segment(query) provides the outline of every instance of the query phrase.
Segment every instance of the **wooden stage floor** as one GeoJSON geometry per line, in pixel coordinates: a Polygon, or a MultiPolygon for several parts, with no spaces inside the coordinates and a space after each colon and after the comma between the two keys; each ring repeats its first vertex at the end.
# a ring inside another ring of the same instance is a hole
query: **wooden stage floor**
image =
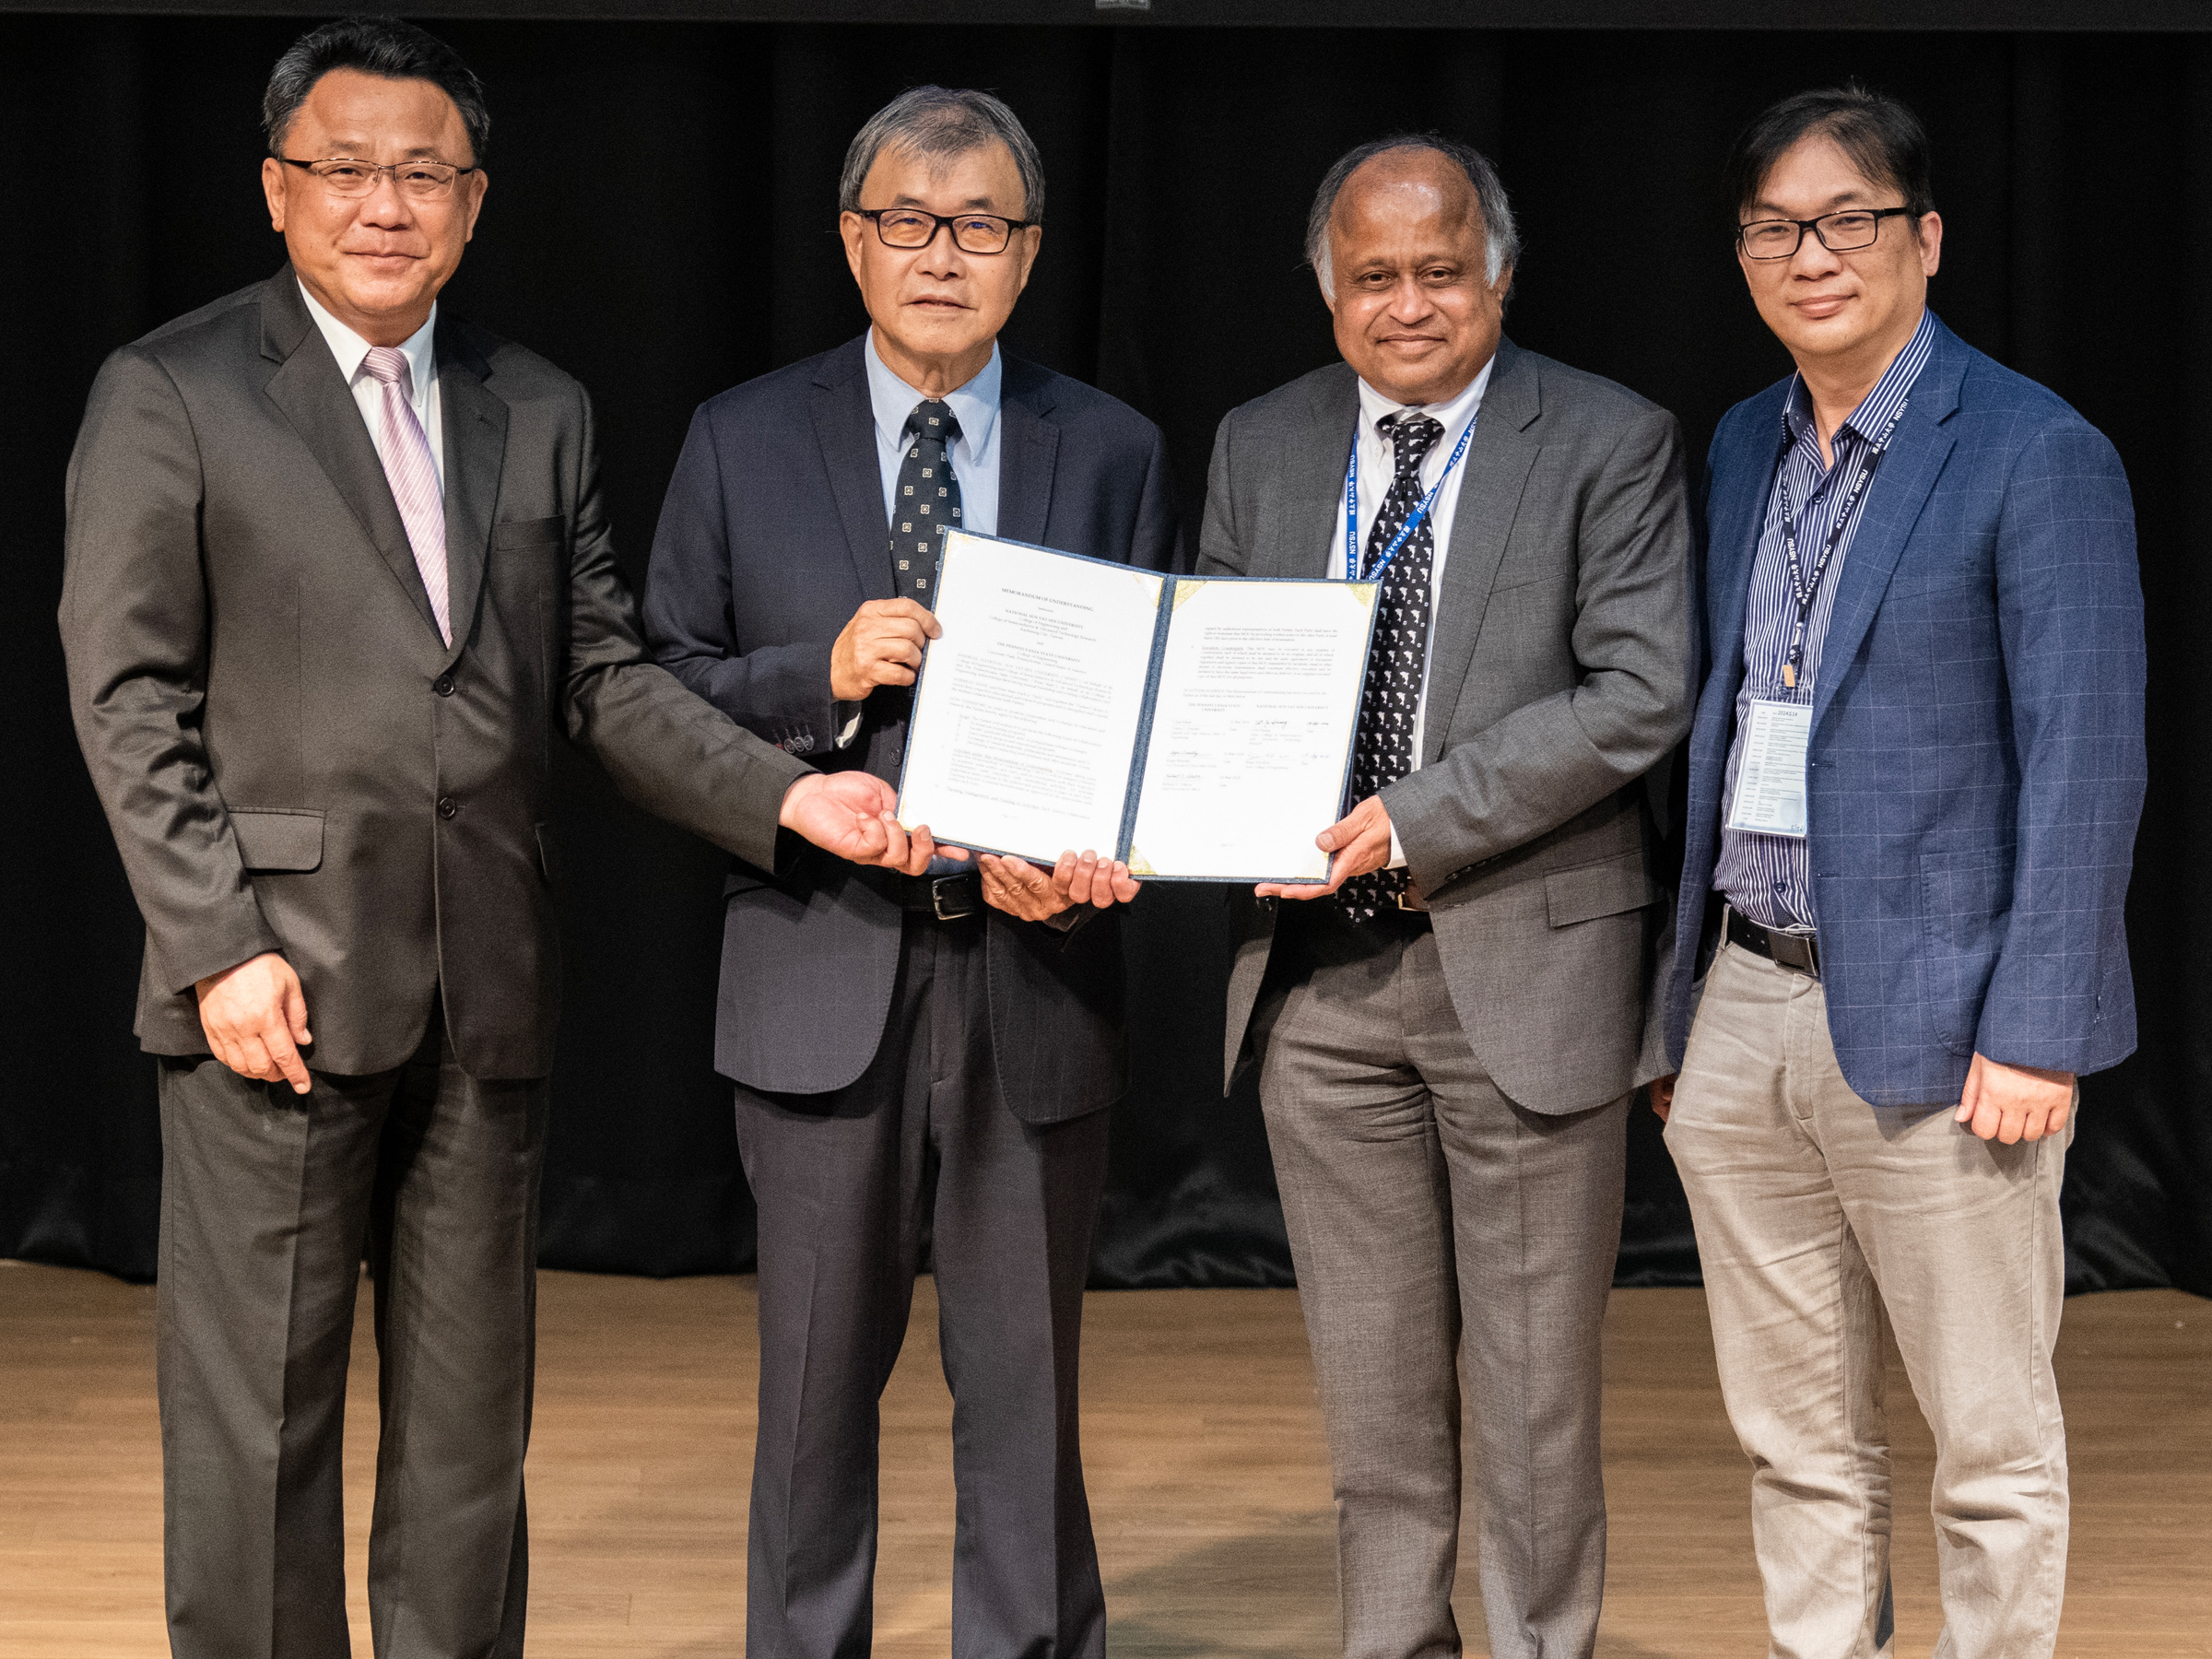
{"type": "MultiPolygon", "coordinates": [[[[1116,1659],[1331,1659],[1336,1651],[1331,1511],[1323,1444],[1294,1292],[1179,1290],[1092,1294],[1087,1312],[1084,1432],[1116,1659]]],[[[642,1280],[547,1273],[542,1279],[539,1399],[529,1480],[534,1562],[530,1651],[540,1659],[697,1659],[740,1653],[755,1345],[750,1279],[642,1280]]],[[[0,1659],[151,1659],[167,1652],[161,1621],[159,1470],[151,1347],[153,1292],[90,1273],[0,1264],[0,1659]]],[[[2172,1291],[2081,1298],[2068,1306],[2060,1354],[2074,1475],[2073,1552],[2060,1659],[2147,1659],[2212,1654],[2212,1304],[2172,1291]]],[[[1613,1659],[1755,1659],[1765,1651],[1759,1590],[1748,1547],[1747,1472],[1721,1412],[1699,1291],[1617,1292],[1608,1319],[1606,1431],[1613,1546],[1599,1653],[1613,1659]]],[[[907,1347],[887,1397],[877,1652],[891,1659],[947,1653],[952,1512],[946,1391],[936,1366],[934,1290],[923,1282],[907,1347]]],[[[1928,1439],[1893,1361],[1900,1656],[1927,1654],[1936,1632],[1928,1439]]],[[[361,1583],[373,1439],[374,1375],[364,1295],[356,1350],[347,1461],[356,1653],[370,1653],[361,1583]]],[[[1461,1617],[1470,1653],[1486,1653],[1470,1565],[1462,1565],[1461,1617]]]]}

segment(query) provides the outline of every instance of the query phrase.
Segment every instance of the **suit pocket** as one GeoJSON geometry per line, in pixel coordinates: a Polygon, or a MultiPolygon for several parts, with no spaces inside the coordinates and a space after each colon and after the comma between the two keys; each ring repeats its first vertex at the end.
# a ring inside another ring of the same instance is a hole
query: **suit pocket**
{"type": "Polygon", "coordinates": [[[229,810],[228,816],[248,872],[311,872],[319,867],[323,855],[324,816],[322,811],[307,809],[260,808],[229,810]]]}
{"type": "Polygon", "coordinates": [[[1642,853],[1638,852],[1552,873],[1544,877],[1547,924],[1554,929],[1642,908],[1658,901],[1663,895],[1646,870],[1642,853]]]}
{"type": "Polygon", "coordinates": [[[558,843],[552,826],[548,823],[540,822],[533,827],[539,854],[541,872],[547,884],[557,884],[561,878],[561,865],[558,843]]]}
{"type": "Polygon", "coordinates": [[[2008,844],[1945,851],[1922,851],[1918,857],[1919,896],[1926,953],[1929,1015],[1938,1039],[1954,1053],[1971,1053],[1983,1006],[2008,923],[2016,850],[2008,844]]]}
{"type": "Polygon", "coordinates": [[[492,546],[496,548],[516,548],[559,544],[565,539],[566,521],[561,516],[539,519],[499,521],[493,527],[492,546]]]}

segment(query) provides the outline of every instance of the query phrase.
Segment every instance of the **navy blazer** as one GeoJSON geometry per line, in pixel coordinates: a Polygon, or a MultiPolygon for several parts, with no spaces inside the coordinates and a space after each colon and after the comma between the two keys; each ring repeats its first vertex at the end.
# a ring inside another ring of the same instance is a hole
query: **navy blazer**
{"type": "MultiPolygon", "coordinates": [[[[2137,1028],[2123,911],[2145,785],[2143,618],[2130,489],[2113,446],[2059,397],[1969,347],[1942,325],[1844,559],[1815,696],[1807,783],[1812,887],[1831,1036],[1843,1077],[1859,1097],[1882,1107],[1956,1101],[1972,1057],[2084,1074],[2112,1065],[2134,1050],[2137,1028]]],[[[1668,1046],[1678,1067],[1689,1030],[1700,934],[1717,856],[1750,576],[1772,476],[1786,379],[1730,410],[1713,437],[1704,492],[1709,537],[1702,608],[1711,658],[1690,738],[1686,860],[1667,1006],[1668,1046]]]]}
{"type": "MultiPolygon", "coordinates": [[[[837,749],[830,677],[830,645],[864,601],[895,596],[862,338],[723,393],[698,409],[671,482],[653,546],[644,610],[647,637],[661,664],[738,724],[830,771],[859,766],[895,782],[903,754],[911,691],[879,687],[862,705],[862,728],[849,747],[837,749]]],[[[716,1040],[717,1070],[759,1091],[814,1094],[850,1086],[876,1055],[892,998],[903,922],[893,872],[855,867],[787,836],[777,870],[739,863],[727,881],[716,1040]]],[[[1110,395],[1007,354],[1003,359],[999,535],[1160,571],[1177,568],[1181,547],[1163,440],[1156,426],[1110,395]]],[[[1010,1108],[1026,1122],[1057,1122],[1105,1107],[1121,1093],[1124,1070],[1118,920],[1111,911],[1067,933],[991,912],[987,920],[991,1023],[998,1083],[1010,1108]]]]}

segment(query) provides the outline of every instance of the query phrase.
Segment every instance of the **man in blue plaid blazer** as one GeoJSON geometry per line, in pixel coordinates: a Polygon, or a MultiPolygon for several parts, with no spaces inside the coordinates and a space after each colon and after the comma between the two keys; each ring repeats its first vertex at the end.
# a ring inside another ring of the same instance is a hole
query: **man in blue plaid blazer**
{"type": "Polygon", "coordinates": [[[1693,1209],[1727,1409],[1754,1468],[1754,1527],[1775,1656],[1851,1659],[1890,1653],[1888,1456],[1881,1413],[1882,1324],[1890,1324],[1939,1450],[1935,1494],[1947,1659],[2041,1659],[2053,1651],[2068,1534],[2065,1445],[2051,1359],[2065,1288],[2058,1196],[2079,1075],[2115,1065],[2136,1041],[2123,907],[2144,788],[2142,606],[2128,483],[2112,445],[2059,398],[1965,346],[1925,309],[1943,229],[1931,206],[1924,134],[1909,110],[1855,87],[1796,96],[1755,121],[1730,162],[1740,260],[1757,308],[1794,358],[1798,372],[1730,411],[1713,438],[1706,485],[1708,665],[1690,741],[1686,864],[1665,1015],[1678,1077],[1653,1090],[1693,1209]]]}

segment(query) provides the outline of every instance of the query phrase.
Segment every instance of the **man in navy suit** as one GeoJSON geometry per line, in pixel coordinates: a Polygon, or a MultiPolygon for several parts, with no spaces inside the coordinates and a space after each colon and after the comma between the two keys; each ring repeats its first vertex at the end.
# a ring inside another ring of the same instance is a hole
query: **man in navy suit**
{"type": "Polygon", "coordinates": [[[1687,858],[1666,1015],[1679,1077],[1653,1090],[1694,1213],[1726,1406],[1755,1468],[1753,1517],[1774,1654],[1834,1659],[1890,1653],[1890,1476],[1880,1395],[1886,1320],[1935,1436],[1945,1659],[2041,1659],[2053,1652],[2063,1594],[2067,1528],[2067,1462],[2051,1358],[2065,1294],[2059,1193],[2078,1077],[2124,1059],[2136,1037],[2122,910],[2144,786],[2142,608],[2128,485],[2112,446],[2059,398],[1961,343],[1925,309],[1941,247],[1921,124],[1901,104],[1854,87],[1797,95],[1764,113],[1740,138],[1728,172],[1740,261],[1758,311],[1794,358],[1797,372],[1728,413],[1710,451],[1704,606],[1712,655],[1691,735],[1687,858]]]}
{"type": "MultiPolygon", "coordinates": [[[[716,1065],[735,1081],[738,1137],[759,1212],[760,1400],[749,1540],[747,1651],[757,1659],[844,1659],[869,1648],[876,1529],[877,1402],[900,1346],[924,1227],[938,1288],[944,1367],[953,1393],[957,1520],[953,1654],[1102,1655],[1105,1617],[1077,1446],[1077,1376],[1081,1294],[1107,1150],[1107,1108],[1124,1086],[1117,918],[1101,911],[1137,890],[1109,853],[1066,853],[1053,871],[989,855],[908,878],[802,853],[783,876],[740,861],[727,879],[716,1065]]],[[[659,660],[735,723],[825,769],[897,778],[930,613],[940,524],[1166,571],[1179,549],[1162,438],[1153,425],[1103,393],[1002,353],[995,343],[1039,251],[1044,181],[1035,147],[1007,106],[985,94],[921,87],[872,117],[851,146],[841,187],[841,233],[872,327],[848,345],[724,393],[699,410],[671,485],[653,550],[645,620],[659,660]]]]}

